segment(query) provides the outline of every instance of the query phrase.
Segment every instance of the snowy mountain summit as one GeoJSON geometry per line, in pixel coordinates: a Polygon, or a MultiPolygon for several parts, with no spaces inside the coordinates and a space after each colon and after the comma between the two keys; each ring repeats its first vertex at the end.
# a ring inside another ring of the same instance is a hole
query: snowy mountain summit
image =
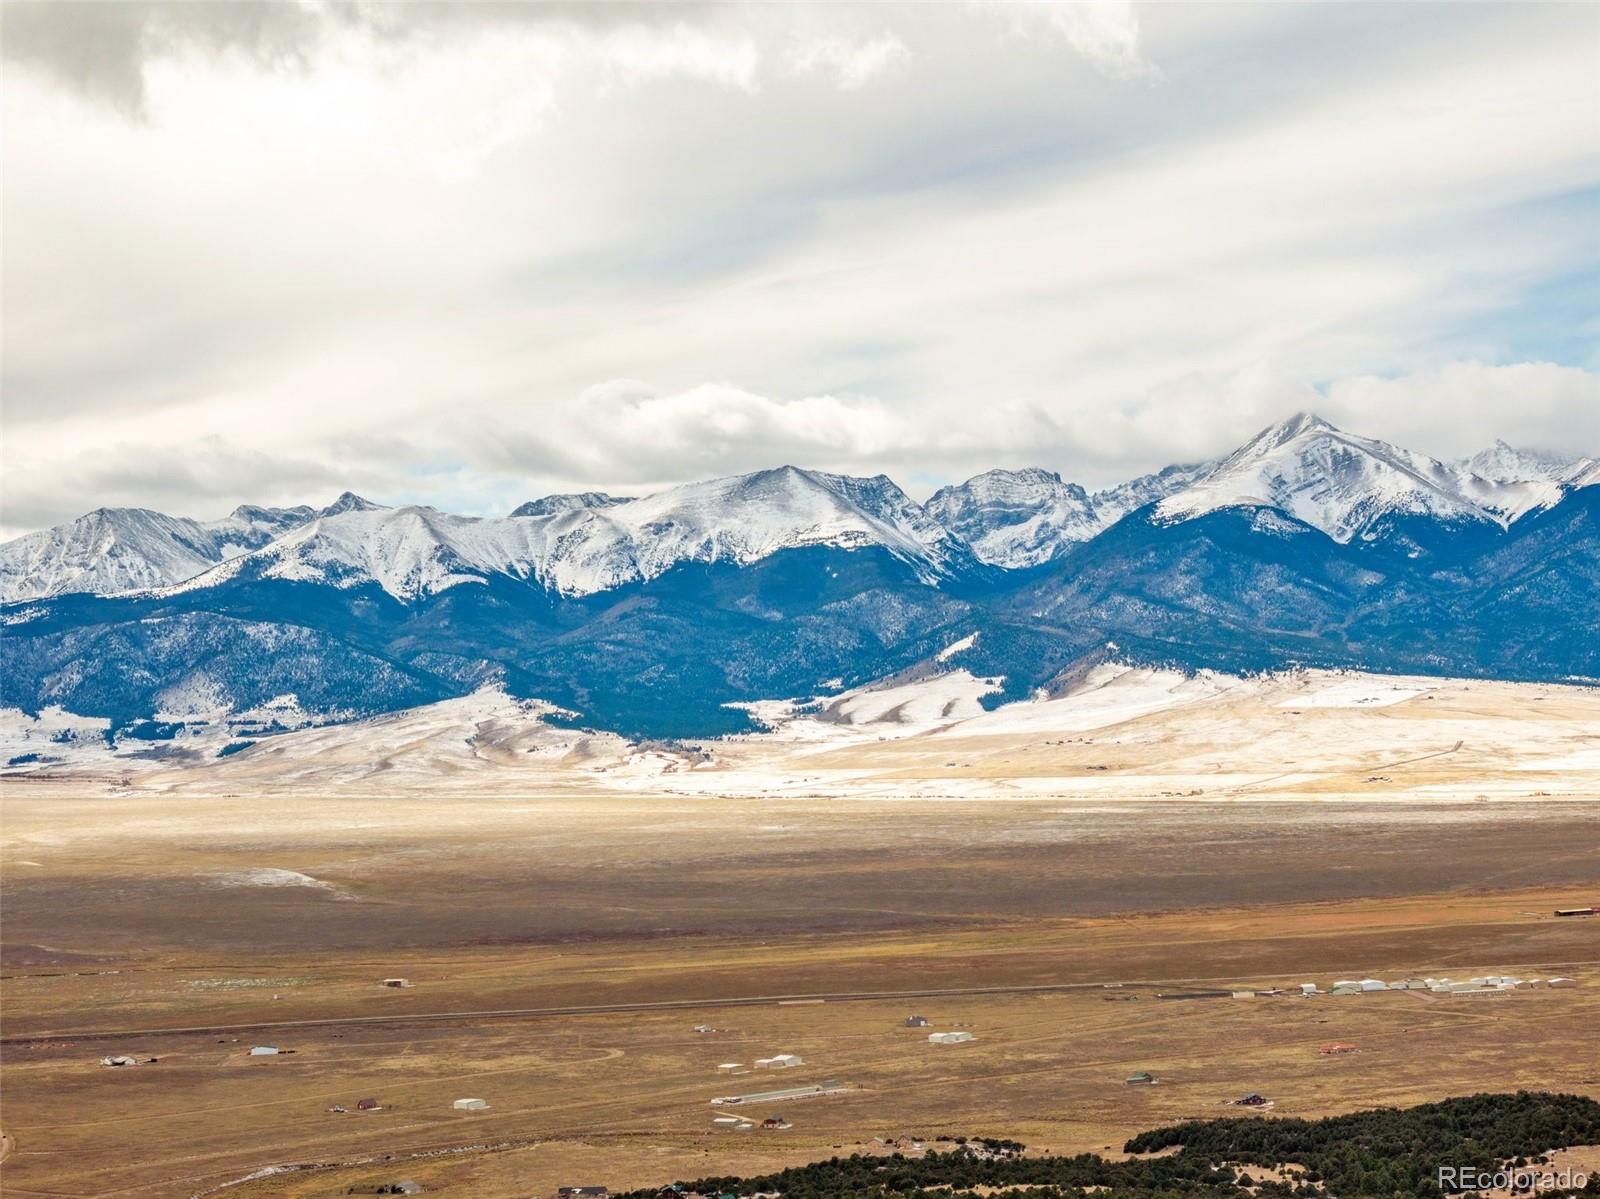
{"type": "Polygon", "coordinates": [[[141,509],[99,509],[71,522],[0,545],[0,602],[19,602],[72,593],[115,594],[180,587],[186,591],[249,577],[323,583],[344,589],[372,582],[404,602],[501,576],[574,597],[657,578],[683,563],[747,565],[782,551],[811,546],[881,549],[932,584],[984,565],[1006,570],[1040,567],[1153,503],[1157,521],[1174,524],[1230,507],[1268,507],[1319,529],[1340,543],[1381,536],[1386,519],[1401,516],[1505,527],[1600,479],[1597,462],[1515,449],[1503,443],[1451,464],[1341,430],[1307,412],[1265,429],[1223,459],[1165,469],[1094,493],[1047,469],[994,470],[940,490],[920,506],[886,476],[863,478],[787,467],[687,484],[632,500],[595,491],[545,496],[499,518],[455,515],[420,506],[385,507],[347,491],[323,509],[242,506],[221,520],[204,522],[141,509]]]}
{"type": "Polygon", "coordinates": [[[1030,568],[1057,558],[1071,544],[1091,539],[1128,513],[1183,487],[1210,470],[1214,462],[1195,465],[1178,465],[1090,494],[1080,485],[1063,481],[1058,473],[1041,469],[994,470],[936,492],[925,505],[928,512],[943,525],[964,538],[981,561],[1006,569],[1030,568]]]}
{"type": "Polygon", "coordinates": [[[1542,474],[1518,473],[1507,454],[1500,457],[1507,470],[1500,478],[1486,478],[1459,464],[1453,465],[1379,441],[1346,433],[1313,414],[1303,412],[1268,428],[1236,450],[1196,483],[1163,499],[1155,509],[1159,519],[1178,522],[1224,508],[1256,505],[1275,509],[1321,530],[1340,543],[1369,535],[1379,520],[1393,515],[1424,516],[1451,522],[1489,522],[1502,527],[1527,511],[1558,502],[1564,492],[1561,483],[1542,474]]]}
{"type": "Polygon", "coordinates": [[[315,516],[310,507],[282,509],[243,505],[223,519],[206,522],[171,516],[143,508],[100,508],[66,524],[26,535],[0,546],[0,601],[9,602],[77,592],[112,594],[172,584],[193,576],[225,560],[265,544],[315,516]]]}
{"type": "Polygon", "coordinates": [[[821,545],[851,548],[878,546],[914,568],[918,578],[934,583],[971,563],[970,550],[883,475],[868,479],[783,468],[678,487],[642,499],[623,501],[605,497],[553,497],[550,504],[528,503],[506,518],[461,517],[418,505],[389,509],[341,502],[277,540],[220,565],[183,584],[185,590],[248,577],[327,583],[343,589],[372,581],[403,602],[495,576],[534,582],[563,595],[581,596],[656,577],[685,562],[748,564],[784,549],[821,545]]]}

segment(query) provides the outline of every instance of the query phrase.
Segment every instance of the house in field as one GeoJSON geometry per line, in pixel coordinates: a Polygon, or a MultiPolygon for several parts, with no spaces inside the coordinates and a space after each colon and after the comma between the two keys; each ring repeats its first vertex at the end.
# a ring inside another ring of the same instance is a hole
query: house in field
{"type": "Polygon", "coordinates": [[[1547,982],[1547,986],[1553,988],[1569,988],[1578,986],[1576,982],[1572,977],[1552,977],[1547,982]]]}
{"type": "Polygon", "coordinates": [[[761,1123],[762,1128],[768,1130],[787,1130],[793,1126],[780,1115],[776,1113],[764,1119],[761,1123]]]}
{"type": "Polygon", "coordinates": [[[1154,1085],[1157,1080],[1149,1071],[1141,1071],[1128,1076],[1125,1080],[1125,1085],[1154,1085]]]}
{"type": "Polygon", "coordinates": [[[743,1068],[741,1063],[731,1062],[718,1064],[717,1068],[718,1072],[725,1073],[733,1073],[737,1072],[743,1068]]]}
{"type": "Polygon", "coordinates": [[[1303,983],[1299,985],[1299,993],[1304,996],[1309,996],[1318,994],[1318,986],[1314,983],[1303,983]]]}
{"type": "Polygon", "coordinates": [[[1258,1093],[1250,1092],[1236,1101],[1236,1105],[1251,1107],[1265,1107],[1269,1102],[1265,1097],[1258,1093]]]}
{"type": "Polygon", "coordinates": [[[249,1056],[271,1056],[278,1055],[282,1052],[278,1047],[272,1046],[254,1046],[249,1051],[249,1056]]]}
{"type": "Polygon", "coordinates": [[[974,1035],[968,1031],[954,1031],[950,1032],[938,1032],[930,1034],[928,1038],[930,1043],[941,1044],[954,1044],[975,1041],[974,1035]]]}
{"type": "Polygon", "coordinates": [[[803,1064],[803,1059],[797,1055],[789,1053],[781,1053],[768,1058],[758,1059],[754,1062],[755,1067],[759,1069],[788,1068],[795,1067],[803,1064]]]}
{"type": "Polygon", "coordinates": [[[382,980],[381,985],[387,988],[393,988],[400,989],[409,988],[413,986],[410,980],[403,978],[387,978],[382,980]]]}
{"type": "Polygon", "coordinates": [[[1252,999],[1256,997],[1256,992],[1253,990],[1235,990],[1231,992],[1231,997],[1235,999],[1252,999]]]}
{"type": "Polygon", "coordinates": [[[697,1024],[692,1030],[697,1034],[709,1034],[717,1031],[714,1027],[707,1024],[697,1024]]]}
{"type": "Polygon", "coordinates": [[[913,1028],[918,1028],[927,1027],[929,1024],[927,1017],[920,1015],[909,1015],[904,1021],[904,1027],[913,1028]]]}
{"type": "Polygon", "coordinates": [[[1361,979],[1358,985],[1362,992],[1382,991],[1387,989],[1387,984],[1381,980],[1373,978],[1361,979]]]}
{"type": "Polygon", "coordinates": [[[1597,914],[1597,909],[1592,906],[1583,907],[1560,909],[1555,909],[1553,914],[1557,917],[1572,917],[1593,916],[1597,914]]]}
{"type": "Polygon", "coordinates": [[[1357,1048],[1354,1044],[1343,1042],[1336,1042],[1323,1045],[1319,1047],[1319,1053],[1326,1055],[1343,1055],[1357,1052],[1357,1048]]]}
{"type": "Polygon", "coordinates": [[[489,1106],[488,1102],[480,1098],[462,1098],[454,1101],[452,1106],[455,1110],[466,1111],[477,1111],[486,1110],[489,1106]]]}
{"type": "Polygon", "coordinates": [[[366,1111],[380,1110],[380,1104],[376,1098],[363,1098],[356,1103],[357,1110],[366,1111]]]}
{"type": "Polygon", "coordinates": [[[111,1055],[100,1058],[100,1065],[108,1067],[118,1067],[133,1066],[139,1064],[136,1058],[126,1055],[111,1055]]]}

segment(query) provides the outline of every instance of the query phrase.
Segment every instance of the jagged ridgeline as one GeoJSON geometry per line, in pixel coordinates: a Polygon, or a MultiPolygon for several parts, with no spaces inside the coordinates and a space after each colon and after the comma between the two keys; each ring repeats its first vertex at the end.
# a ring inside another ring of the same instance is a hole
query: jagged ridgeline
{"type": "MultiPolygon", "coordinates": [[[[1360,1196],[1438,1199],[1453,1189],[1439,1186],[1440,1166],[1455,1168],[1457,1178],[1512,1167],[1539,1167],[1552,1150],[1600,1143],[1600,1102],[1578,1095],[1520,1092],[1513,1094],[1482,1094],[1404,1109],[1382,1109],[1317,1120],[1252,1117],[1191,1122],[1140,1134],[1123,1147],[1130,1154],[1174,1153],[1115,1161],[1089,1154],[1068,1157],[1024,1156],[1013,1141],[978,1139],[921,1157],[853,1155],[754,1177],[712,1177],[628,1193],[619,1199],[639,1199],[666,1194],[737,1195],[777,1194],[786,1199],[862,1199],[897,1196],[946,1199],[1002,1193],[1010,1199],[1105,1199],[1182,1196],[1246,1199],[1263,1196],[1350,1197],[1360,1196]],[[1282,1177],[1263,1178],[1263,1169],[1282,1177]]],[[[1578,1193],[1600,1195],[1600,1172],[1578,1193]]],[[[1557,1188],[1543,1194],[1572,1194],[1557,1188]]]]}
{"type": "Polygon", "coordinates": [[[467,517],[415,506],[388,508],[348,494],[326,509],[243,507],[214,522],[110,508],[0,546],[0,702],[33,715],[48,706],[141,729],[257,711],[287,725],[359,718],[469,693],[487,684],[563,707],[576,722],[638,736],[695,737],[748,729],[749,717],[732,703],[829,694],[936,660],[940,666],[1004,680],[990,704],[1021,698],[1104,653],[1138,664],[1239,672],[1301,666],[1551,681],[1600,679],[1600,462],[1521,453],[1504,446],[1448,464],[1301,416],[1269,428],[1223,459],[1174,467],[1094,493],[1047,470],[993,471],[916,503],[887,477],[857,478],[785,467],[627,499],[591,492],[532,500],[506,517],[467,517]]]}

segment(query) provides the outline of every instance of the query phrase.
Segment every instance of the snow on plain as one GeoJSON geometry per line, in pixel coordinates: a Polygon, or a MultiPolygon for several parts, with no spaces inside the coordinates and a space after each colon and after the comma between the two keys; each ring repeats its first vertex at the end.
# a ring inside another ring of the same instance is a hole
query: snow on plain
{"type": "Polygon", "coordinates": [[[1276,706],[1283,708],[1385,707],[1401,703],[1434,690],[1433,685],[1410,680],[1403,682],[1391,682],[1377,676],[1360,676],[1354,678],[1342,679],[1308,690],[1306,694],[1281,700],[1276,706]]]}
{"type": "Polygon", "coordinates": [[[301,872],[280,868],[251,868],[242,870],[225,872],[211,876],[215,885],[229,887],[265,887],[269,888],[302,887],[331,890],[335,889],[334,885],[301,872]]]}
{"type": "Polygon", "coordinates": [[[1172,671],[1102,662],[1087,673],[1083,680],[1060,696],[1035,698],[1002,706],[971,719],[954,731],[960,735],[997,735],[1027,732],[1077,732],[1106,727],[1164,710],[1209,702],[1228,696],[1247,693],[1256,689],[1251,680],[1205,671],[1192,675],[1172,671]]]}

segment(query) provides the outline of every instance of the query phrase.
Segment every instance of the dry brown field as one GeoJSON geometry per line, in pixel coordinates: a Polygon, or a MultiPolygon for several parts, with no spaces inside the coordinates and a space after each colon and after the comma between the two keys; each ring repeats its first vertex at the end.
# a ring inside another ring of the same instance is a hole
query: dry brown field
{"type": "MultiPolygon", "coordinates": [[[[3,1128],[11,1146],[0,1171],[5,1196],[331,1196],[407,1177],[460,1199],[548,1195],[560,1184],[642,1185],[719,1172],[749,1173],[859,1149],[876,1137],[979,1134],[1015,1137],[1040,1150],[1116,1149],[1131,1133],[1178,1117],[1227,1113],[1222,1102],[1257,1089],[1283,1114],[1316,1115],[1520,1086],[1600,1094],[1600,919],[1555,919],[1552,909],[1600,900],[1600,799],[1594,786],[1600,708],[1588,692],[1557,693],[1529,714],[1475,687],[1366,712],[1330,709],[1326,721],[1253,698],[1233,740],[1210,726],[1206,751],[1233,780],[1303,735],[1323,765],[1209,800],[1163,796],[1148,764],[1200,729],[1197,711],[1130,719],[1071,737],[1024,732],[927,736],[818,747],[805,793],[762,785],[748,743],[691,780],[623,752],[599,772],[578,770],[571,744],[536,771],[511,763],[450,765],[465,739],[437,728],[368,758],[369,770],[335,784],[318,770],[348,771],[357,749],[319,732],[275,760],[188,771],[58,772],[4,783],[0,856],[3,1128]],[[1157,991],[1503,972],[1576,977],[1579,987],[1470,998],[1398,993],[1343,998],[1156,1000],[1157,991]],[[788,1117],[791,1130],[736,1132],[711,1124],[715,1096],[827,1080],[847,1093],[742,1110],[788,1117]],[[1121,779],[1072,782],[1063,754],[1103,756],[1124,754],[1121,779]],[[899,1024],[912,1011],[978,1039],[941,1047],[899,1024]],[[796,1052],[804,1066],[725,1077],[716,1065],[796,1052]],[[685,1006],[585,1014],[477,1014],[671,1001],[685,1006]],[[1406,755],[1440,741],[1465,748],[1413,764],[1406,755]],[[98,1065],[111,1052],[160,1059],[128,1069],[98,1065]],[[843,1001],[844,993],[986,991],[843,1001]],[[1316,1046],[1337,1039],[1360,1052],[1330,1059],[1316,1046]],[[1122,1083],[1141,1068],[1162,1078],[1155,1088],[1122,1083]],[[1048,773],[1048,792],[1003,788],[1048,773]],[[450,1108],[468,1095],[491,1103],[479,1114],[450,1108]],[[835,995],[826,1003],[779,1004],[777,996],[835,995]],[[329,1113],[370,1096],[381,1111],[329,1113]],[[251,1060],[258,1042],[295,1052],[251,1060]],[[267,1167],[318,1166],[238,1182],[267,1167]]],[[[479,723],[486,744],[521,737],[479,723]]],[[[787,759],[767,779],[801,777],[787,759]]]]}

